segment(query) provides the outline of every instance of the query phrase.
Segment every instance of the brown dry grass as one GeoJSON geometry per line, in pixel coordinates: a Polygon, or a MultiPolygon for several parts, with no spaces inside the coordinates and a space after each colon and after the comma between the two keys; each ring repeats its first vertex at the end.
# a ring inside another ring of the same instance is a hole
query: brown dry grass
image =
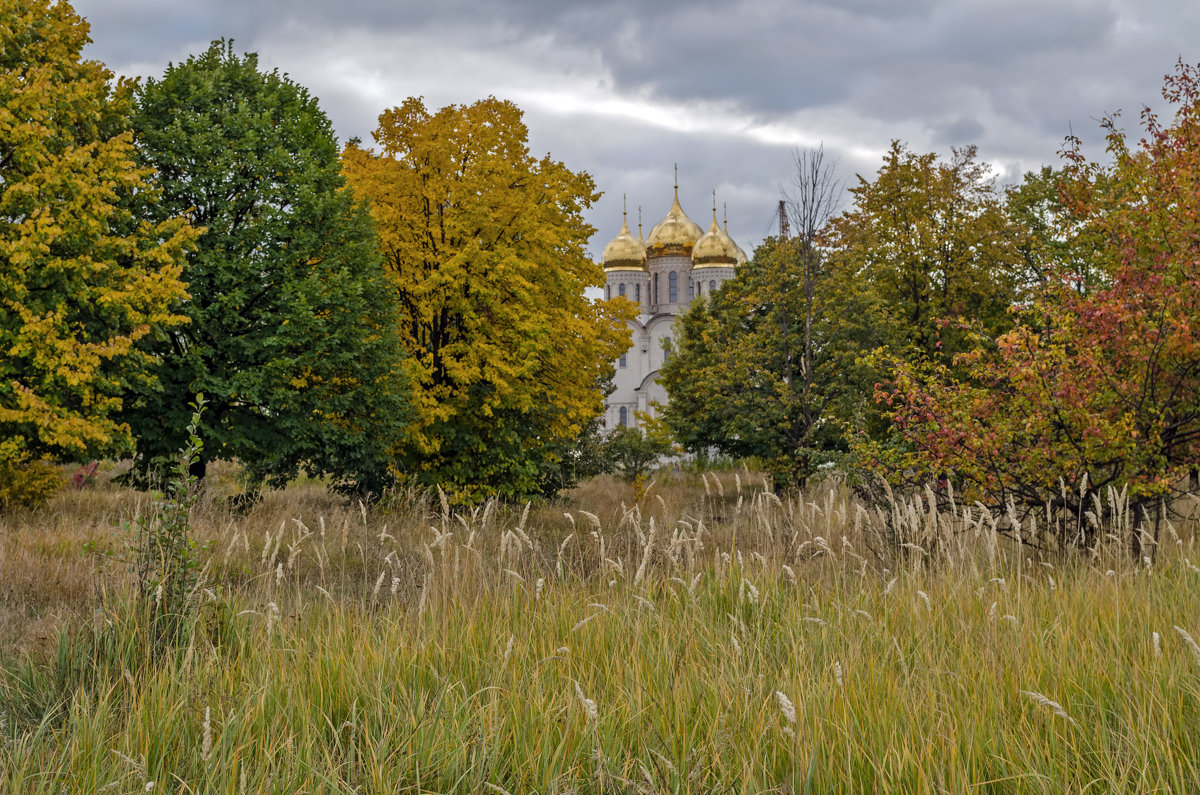
{"type": "MultiPolygon", "coordinates": [[[[228,499],[240,491],[234,466],[215,465],[205,491],[192,515],[192,533],[211,582],[234,587],[252,585],[284,567],[288,582],[324,585],[336,598],[362,598],[376,587],[387,536],[400,540],[405,553],[394,557],[388,568],[387,586],[415,600],[421,587],[423,560],[419,550],[433,528],[455,529],[444,524],[438,494],[402,494],[380,510],[369,511],[357,502],[329,493],[320,482],[307,481],[264,493],[262,500],[243,513],[232,508],[228,499]]],[[[68,486],[45,506],[0,515],[0,660],[28,653],[40,658],[51,650],[58,627],[92,614],[105,592],[129,585],[124,556],[131,540],[128,530],[136,516],[153,508],[154,495],[117,484],[127,466],[107,464],[82,491],[68,486]]],[[[611,476],[596,477],[555,499],[530,506],[526,527],[538,539],[541,562],[552,561],[558,547],[570,533],[586,534],[592,527],[583,512],[595,513],[605,528],[617,527],[633,507],[665,529],[681,521],[702,525],[726,539],[737,534],[737,524],[724,518],[737,507],[739,495],[762,489],[762,477],[743,471],[703,475],[709,485],[707,495],[699,474],[660,472],[636,502],[633,485],[611,476]]],[[[524,510],[524,505],[494,505],[479,544],[494,549],[499,544],[500,527],[514,523],[524,510]]],[[[607,558],[633,560],[641,546],[635,533],[623,533],[609,540],[607,558]]],[[[581,551],[568,563],[582,573],[603,564],[595,554],[581,551]]]]}

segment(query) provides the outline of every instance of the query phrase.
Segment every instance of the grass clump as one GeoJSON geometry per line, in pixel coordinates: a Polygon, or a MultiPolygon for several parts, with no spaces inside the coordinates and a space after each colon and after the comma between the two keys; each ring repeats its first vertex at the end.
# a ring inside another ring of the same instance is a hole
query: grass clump
{"type": "Polygon", "coordinates": [[[146,633],[145,641],[150,659],[156,658],[179,643],[191,623],[189,613],[198,596],[200,585],[194,541],[189,532],[192,511],[198,499],[199,479],[190,471],[204,449],[197,432],[205,405],[204,396],[198,394],[187,430],[188,438],[178,456],[165,495],[158,498],[148,512],[140,514],[125,526],[131,537],[131,563],[134,575],[136,611],[146,633]]]}

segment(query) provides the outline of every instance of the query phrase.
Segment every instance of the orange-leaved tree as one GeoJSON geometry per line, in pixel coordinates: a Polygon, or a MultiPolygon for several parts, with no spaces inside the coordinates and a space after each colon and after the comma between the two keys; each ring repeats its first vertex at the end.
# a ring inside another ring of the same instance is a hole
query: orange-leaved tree
{"type": "Polygon", "coordinates": [[[1109,487],[1127,497],[1132,520],[1128,542],[1134,555],[1150,554],[1147,542],[1160,531],[1161,508],[1185,482],[1200,452],[1200,69],[1182,64],[1165,80],[1164,97],[1176,107],[1175,119],[1164,125],[1150,109],[1142,113],[1144,136],[1132,146],[1111,117],[1105,121],[1111,164],[1089,162],[1074,139],[1068,139],[1060,187],[1071,235],[1083,235],[1095,245],[1086,280],[1073,257],[1054,271],[1034,301],[1021,309],[1019,326],[991,342],[977,336],[975,347],[958,361],[967,368],[965,378],[953,377],[947,369],[921,372],[906,367],[877,391],[910,448],[906,461],[891,461],[892,471],[919,477],[945,477],[968,496],[1011,514],[1012,529],[1022,516],[1041,518],[1060,544],[1091,546],[1110,506],[1099,508],[1109,487]]]}

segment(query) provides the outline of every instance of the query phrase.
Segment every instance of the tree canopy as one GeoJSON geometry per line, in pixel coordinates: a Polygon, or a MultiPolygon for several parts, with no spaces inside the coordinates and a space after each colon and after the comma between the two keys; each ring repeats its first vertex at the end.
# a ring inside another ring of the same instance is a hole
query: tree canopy
{"type": "MultiPolygon", "coordinates": [[[[982,334],[962,360],[966,373],[901,371],[879,390],[911,451],[903,471],[910,477],[949,476],[968,497],[999,506],[1012,504],[1040,515],[1068,517],[1060,525],[1066,542],[1090,542],[1093,525],[1083,518],[1108,486],[1127,493],[1141,516],[1184,482],[1200,451],[1200,233],[1200,71],[1182,64],[1166,81],[1164,96],[1178,108],[1173,122],[1163,125],[1151,111],[1143,112],[1144,138],[1132,146],[1113,118],[1106,119],[1111,164],[1090,162],[1071,138],[1065,151],[1067,165],[1058,181],[1062,213],[1059,240],[1085,239],[1089,253],[1081,272],[1077,247],[1050,267],[1043,288],[1019,316],[1020,324],[994,341],[982,334]]],[[[1140,533],[1130,539],[1136,553],[1142,549],[1140,533]]]]}
{"type": "Polygon", "coordinates": [[[862,296],[833,288],[830,274],[814,261],[823,255],[813,249],[805,254],[803,239],[768,239],[718,292],[699,301],[678,321],[674,355],[663,365],[659,378],[671,399],[661,413],[674,438],[690,450],[698,452],[712,448],[727,456],[759,458],[781,488],[803,484],[818,468],[845,450],[844,429],[869,396],[870,372],[857,359],[874,345],[873,329],[857,321],[868,314],[856,303],[862,296]]]}
{"type": "Polygon", "coordinates": [[[797,233],[791,239],[769,239],[718,294],[694,307],[681,321],[677,337],[680,353],[665,364],[661,379],[671,398],[663,416],[678,440],[692,450],[714,448],[728,455],[757,457],[772,471],[778,487],[802,485],[820,464],[835,460],[848,446],[847,433],[885,434],[888,428],[873,400],[873,385],[901,361],[948,361],[963,345],[962,332],[950,322],[965,319],[993,330],[1011,325],[1006,311],[1015,299],[1021,260],[1021,229],[1012,223],[973,148],[956,151],[950,163],[940,162],[935,154],[916,155],[895,141],[873,182],[863,178],[851,189],[852,207],[834,217],[839,197],[821,152],[797,153],[796,193],[789,204],[797,233]]]}
{"type": "Polygon", "coordinates": [[[45,456],[71,460],[129,451],[130,429],[116,417],[125,383],[143,373],[148,360],[135,344],[185,319],[172,308],[185,293],[181,273],[183,257],[196,234],[177,213],[165,212],[153,218],[138,217],[133,210],[157,201],[147,168],[137,163],[128,119],[133,85],[125,80],[115,83],[104,65],[80,58],[89,27],[67,4],[36,0],[0,0],[0,348],[0,465],[45,456]]]}
{"type": "Polygon", "coordinates": [[[979,161],[974,146],[955,150],[949,162],[941,162],[935,153],[915,154],[894,140],[874,181],[859,177],[859,184],[851,189],[853,207],[832,221],[822,238],[841,286],[874,291],[879,312],[870,321],[888,337],[885,350],[908,359],[920,357],[946,362],[965,345],[960,328],[945,322],[963,318],[993,334],[1012,326],[1007,311],[1015,298],[1023,264],[1019,246],[1023,231],[1011,222],[985,164],[979,161]]]}
{"type": "Polygon", "coordinates": [[[563,441],[574,439],[602,407],[601,385],[614,359],[629,346],[628,302],[590,302],[584,289],[601,285],[601,269],[586,256],[584,247],[593,230],[580,215],[597,197],[591,178],[549,158],[531,158],[521,111],[511,103],[490,98],[465,106],[452,105],[431,113],[418,98],[382,113],[374,137],[380,151],[349,145],[343,153],[344,171],[355,190],[369,199],[398,314],[397,323],[409,355],[404,364],[414,391],[417,416],[411,439],[398,450],[399,466],[424,482],[441,484],[460,501],[493,493],[511,497],[537,493],[546,470],[561,458],[563,441]]]}
{"type": "Polygon", "coordinates": [[[348,480],[350,485],[377,491],[386,481],[390,450],[397,445],[410,418],[393,302],[367,210],[346,190],[333,129],[313,96],[278,71],[262,72],[254,55],[237,56],[223,40],[145,84],[138,94],[134,122],[142,162],[154,168],[161,199],[145,209],[150,220],[186,213],[204,231],[184,270],[191,298],[179,307],[189,324],[151,340],[146,350],[159,360],[157,384],[140,384],[124,412],[137,435],[143,466],[158,465],[182,445],[193,397],[201,392],[209,399],[202,432],[208,457],[239,460],[253,481],[281,482],[302,470],[348,480]]]}

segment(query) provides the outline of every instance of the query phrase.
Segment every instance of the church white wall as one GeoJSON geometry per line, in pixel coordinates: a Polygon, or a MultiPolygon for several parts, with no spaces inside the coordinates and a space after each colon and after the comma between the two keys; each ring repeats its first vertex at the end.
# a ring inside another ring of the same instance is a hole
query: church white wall
{"type": "Polygon", "coordinates": [[[614,373],[614,392],[609,396],[605,415],[607,428],[616,427],[620,422],[620,410],[623,406],[626,410],[627,425],[638,426],[634,416],[634,411],[654,414],[653,403],[665,403],[667,399],[666,391],[657,383],[656,376],[666,359],[663,342],[673,338],[674,323],[678,316],[671,313],[659,313],[654,315],[644,315],[629,325],[633,343],[623,360],[618,360],[614,373]]]}
{"type": "Polygon", "coordinates": [[[665,352],[663,346],[664,340],[671,338],[673,325],[678,315],[674,314],[660,314],[655,316],[648,322],[646,330],[647,342],[647,358],[649,371],[656,371],[661,368],[665,361],[665,352]]]}
{"type": "Polygon", "coordinates": [[[640,311],[644,313],[649,311],[650,302],[649,283],[649,274],[643,271],[614,270],[606,273],[605,299],[611,299],[623,295],[626,299],[638,304],[640,311]]]}
{"type": "Polygon", "coordinates": [[[649,411],[649,406],[645,394],[638,393],[644,382],[654,371],[651,352],[652,336],[646,325],[652,316],[644,314],[637,320],[629,323],[632,339],[632,345],[623,358],[616,363],[614,374],[614,391],[607,400],[606,427],[612,428],[620,424],[620,409],[625,407],[627,424],[633,426],[638,425],[634,415],[635,411],[649,411]]]}

